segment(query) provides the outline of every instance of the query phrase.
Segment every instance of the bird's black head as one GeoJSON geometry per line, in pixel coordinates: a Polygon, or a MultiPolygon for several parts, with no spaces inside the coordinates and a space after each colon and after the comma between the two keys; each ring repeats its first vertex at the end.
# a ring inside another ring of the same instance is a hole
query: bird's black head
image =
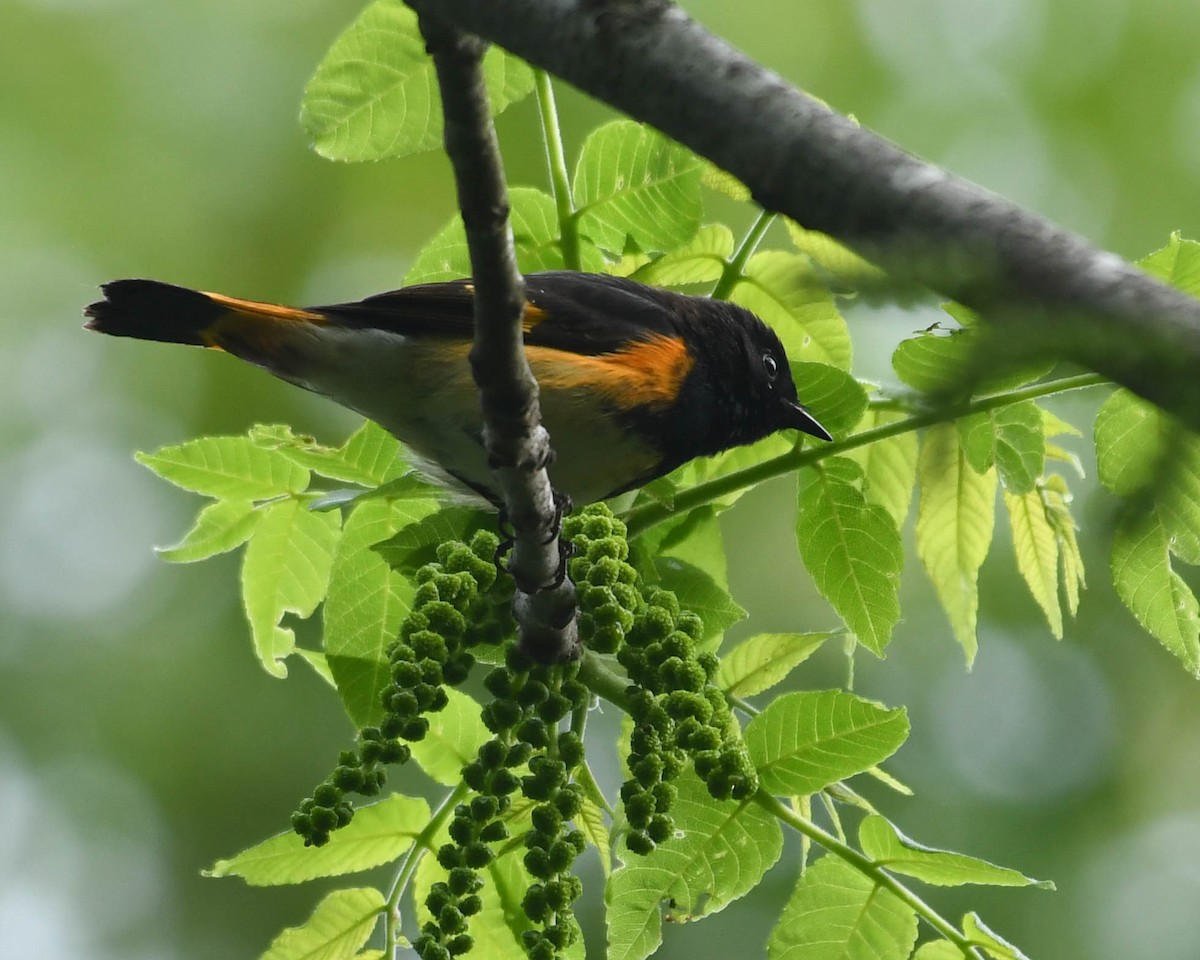
{"type": "Polygon", "coordinates": [[[708,422],[694,425],[700,429],[696,439],[705,449],[697,452],[711,455],[733,446],[754,442],[782,429],[796,429],[828,441],[833,438],[801,404],[782,343],[772,329],[751,312],[728,302],[696,299],[687,321],[689,346],[696,355],[696,365],[684,387],[685,394],[690,392],[695,399],[683,405],[705,413],[708,422]]]}

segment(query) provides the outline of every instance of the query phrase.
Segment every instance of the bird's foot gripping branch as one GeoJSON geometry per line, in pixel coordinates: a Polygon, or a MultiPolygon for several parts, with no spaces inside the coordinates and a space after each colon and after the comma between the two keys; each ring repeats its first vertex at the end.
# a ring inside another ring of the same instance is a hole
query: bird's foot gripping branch
{"type": "MultiPolygon", "coordinates": [[[[581,504],[618,494],[567,519],[581,657],[540,664],[516,644],[511,579],[496,576],[494,516],[445,502],[425,478],[433,468],[498,505],[467,358],[476,296],[463,222],[456,216],[414,259],[401,290],[347,303],[298,310],[135,280],[109,285],[89,324],[108,333],[222,348],[374,417],[337,448],[278,426],[195,440],[138,457],[168,481],[212,499],[167,559],[186,562],[245,547],[240,584],[256,655],[275,677],[300,657],[333,687],[360,735],[280,834],[212,868],[255,884],[289,884],[392,865],[383,888],[351,884],[326,895],[307,921],[278,935],[269,958],[397,956],[409,938],[421,957],[583,957],[575,910],[585,892],[572,865],[586,849],[598,854],[609,955],[641,960],[657,950],[666,920],[698,920],[751,893],[772,870],[791,871],[795,892],[762,938],[769,957],[1010,958],[1020,955],[973,912],[952,923],[911,885],[1036,884],[1018,871],[911,842],[865,794],[900,785],[881,768],[908,736],[907,714],[846,689],[818,689],[803,667],[816,651],[884,654],[900,618],[901,530],[914,512],[916,555],[969,662],[976,655],[980,568],[991,547],[999,502],[1011,530],[1016,568],[1056,636],[1079,606],[1085,578],[1068,485],[1078,483],[1077,430],[1045,405],[1053,396],[1106,384],[1099,374],[1059,370],[1054,359],[1002,365],[980,320],[953,304],[939,322],[895,347],[892,387],[858,381],[839,298],[854,288],[887,289],[887,277],[827,237],[757,209],[741,235],[703,215],[712,190],[747,199],[741,185],[654,130],[621,119],[596,129],[580,145],[570,172],[549,78],[496,49],[482,60],[493,111],[536,92],[550,188],[519,186],[508,192],[516,265],[524,276],[523,341],[558,457],[550,478],[581,504]],[[721,517],[745,492],[774,477],[795,484],[795,545],[813,589],[788,631],[725,637],[746,614],[730,594],[721,517]],[[600,700],[624,716],[616,770],[601,729],[588,721],[600,700]],[[309,618],[322,608],[320,648],[300,647],[286,617],[309,618]],[[437,786],[433,809],[406,775],[416,766],[437,786]],[[795,863],[780,863],[785,829],[805,837],[795,863]]],[[[1118,389],[1101,405],[1093,427],[1101,481],[1123,503],[1112,536],[1112,582],[1135,618],[1194,674],[1200,669],[1200,613],[1175,564],[1200,562],[1200,439],[1141,399],[1118,389]]],[[[341,160],[380,159],[437,147],[439,115],[417,18],[396,0],[375,0],[333,46],[306,92],[302,118],[319,152],[341,160]]],[[[1177,238],[1141,266],[1195,294],[1200,246],[1177,238]]]]}

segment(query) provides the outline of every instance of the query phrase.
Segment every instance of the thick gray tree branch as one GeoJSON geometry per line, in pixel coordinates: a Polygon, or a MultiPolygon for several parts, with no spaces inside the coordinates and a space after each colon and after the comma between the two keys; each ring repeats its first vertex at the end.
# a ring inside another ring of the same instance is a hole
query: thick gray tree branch
{"type": "Polygon", "coordinates": [[[666,0],[410,0],[418,11],[436,11],[463,29],[495,42],[638,119],[652,124],[743,180],[761,205],[835,237],[902,280],[915,281],[977,310],[993,323],[995,346],[1017,353],[1048,353],[1096,369],[1200,428],[1200,303],[1064,230],[979,187],[912,156],[805,95],[708,32],[666,0]]]}
{"type": "Polygon", "coordinates": [[[508,216],[507,190],[480,65],[485,46],[477,37],[465,35],[432,13],[421,12],[420,26],[435,64],[443,104],[446,151],[453,165],[473,271],[475,331],[469,362],[480,391],[487,449],[515,536],[508,568],[517,586],[514,602],[522,650],[541,663],[575,658],[579,651],[575,618],[575,590],[568,578],[557,581],[561,563],[556,508],[546,468],[552,456],[549,436],[541,424],[537,384],[525,357],[521,322],[525,305],[523,280],[517,268],[508,216]]]}

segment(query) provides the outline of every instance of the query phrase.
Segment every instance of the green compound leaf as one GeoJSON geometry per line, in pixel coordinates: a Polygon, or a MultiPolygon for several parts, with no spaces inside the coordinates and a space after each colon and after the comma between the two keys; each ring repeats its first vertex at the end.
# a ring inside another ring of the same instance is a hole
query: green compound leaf
{"type": "Polygon", "coordinates": [[[767,960],[907,960],[917,937],[917,919],[914,911],[889,890],[876,887],[871,880],[840,859],[828,854],[805,870],[768,941],[767,960]]]}
{"type": "Polygon", "coordinates": [[[164,479],[189,491],[220,499],[261,500],[303,491],[309,484],[310,472],[279,452],[262,449],[249,438],[228,436],[199,438],[179,445],[163,447],[153,453],[137,453],[134,458],[164,479]]]}
{"type": "Polygon", "coordinates": [[[702,208],[699,186],[701,162],[695,154],[649,127],[627,120],[616,120],[594,130],[583,143],[572,187],[581,232],[601,247],[618,254],[624,250],[628,236],[644,251],[670,251],[692,239],[699,227],[702,208]]]}
{"type": "Polygon", "coordinates": [[[456,786],[461,780],[462,767],[475,758],[479,747],[492,737],[480,718],[481,705],[471,697],[455,689],[445,687],[449,702],[443,710],[426,715],[430,722],[429,730],[423,739],[409,744],[413,758],[430,778],[446,786],[456,786]]]}
{"type": "Polygon", "coordinates": [[[818,692],[802,691],[781,695],[749,722],[745,731],[745,741],[764,788],[773,793],[784,795],[808,795],[877,765],[895,752],[908,736],[909,726],[904,708],[887,709],[848,693],[832,690],[818,692]]]}
{"type": "Polygon", "coordinates": [[[698,615],[704,623],[704,633],[700,644],[706,649],[716,648],[728,628],[746,617],[746,612],[713,578],[697,567],[674,557],[663,557],[656,562],[655,567],[659,575],[659,586],[675,593],[682,610],[688,610],[698,615]]]}
{"type": "MultiPolygon", "coordinates": [[[[335,41],[305,88],[299,121],[312,138],[314,150],[328,159],[346,161],[379,160],[439,148],[442,141],[443,120],[434,67],[418,28],[416,14],[400,0],[374,0],[335,41]]],[[[491,111],[495,115],[533,91],[533,75],[527,66],[493,46],[484,57],[483,68],[491,111]]]]}
{"type": "Polygon", "coordinates": [[[287,668],[282,662],[295,648],[293,630],[279,626],[283,614],[291,613],[301,618],[309,617],[326,594],[334,552],[340,530],[340,516],[336,513],[315,513],[307,510],[299,500],[289,499],[269,505],[244,554],[241,579],[244,610],[250,624],[256,653],[267,672],[276,677],[287,676],[287,668]]]}
{"type": "Polygon", "coordinates": [[[259,960],[349,960],[371,935],[386,905],[383,895],[375,888],[354,888],[335,891],[329,894],[320,902],[310,918],[302,926],[284,929],[259,960]]]}
{"type": "Polygon", "coordinates": [[[408,468],[400,457],[401,443],[374,422],[366,421],[339,449],[318,444],[312,437],[295,434],[288,425],[257,425],[250,430],[250,438],[260,447],[279,451],[298,464],[323,476],[371,488],[398,477],[408,468]]]}
{"type": "Polygon", "coordinates": [[[644,264],[630,274],[630,278],[644,283],[662,286],[682,286],[719,280],[734,249],[734,239],[730,229],[722,224],[710,224],[701,228],[692,240],[644,264]]]}
{"type": "Polygon", "coordinates": [[[847,326],[827,289],[817,276],[808,260],[803,256],[782,251],[765,251],[755,254],[747,263],[743,277],[732,289],[730,300],[752,311],[772,327],[779,336],[791,362],[810,361],[824,363],[849,371],[852,357],[852,346],[847,326]]]}
{"type": "Polygon", "coordinates": [[[373,547],[402,528],[437,510],[437,504],[428,500],[381,501],[368,499],[356,505],[349,514],[332,565],[323,617],[323,646],[344,707],[357,728],[378,724],[382,716],[381,693],[392,678],[385,650],[395,639],[401,620],[409,611],[413,588],[405,578],[392,570],[373,547]]]}
{"type": "Polygon", "coordinates": [[[428,822],[430,811],[426,800],[393,794],[385,800],[356,809],[353,820],[346,826],[330,834],[329,842],[321,847],[305,847],[303,839],[294,832],[282,833],[245,850],[230,859],[219,860],[203,875],[211,877],[237,876],[252,886],[271,886],[302,883],[316,878],[342,875],[368,869],[393,861],[410,848],[415,838],[428,822]]]}
{"type": "Polygon", "coordinates": [[[1034,880],[1013,869],[999,866],[970,856],[923,846],[906,837],[882,816],[873,815],[865,818],[859,826],[859,843],[864,853],[886,869],[938,886],[956,886],[970,884],[1005,886],[1036,886],[1053,891],[1054,885],[1047,881],[1034,880]]]}
{"type": "Polygon", "coordinates": [[[1112,579],[1118,595],[1144,628],[1181,661],[1192,676],[1200,676],[1200,606],[1191,590],[1172,568],[1167,533],[1157,512],[1131,509],[1122,517],[1114,533],[1111,558],[1112,579]]]}
{"type": "Polygon", "coordinates": [[[851,375],[840,369],[823,363],[800,362],[790,364],[801,402],[834,437],[844,437],[859,423],[868,404],[868,398],[865,390],[851,375]]]}
{"type": "Polygon", "coordinates": [[[863,473],[858,463],[843,457],[832,457],[801,473],[796,531],[800,554],[816,585],[861,643],[881,656],[899,616],[898,586],[903,557],[900,534],[886,509],[868,503],[862,493],[863,473]]]}
{"type": "Polygon", "coordinates": [[[1004,490],[1004,500],[1008,513],[1018,570],[1026,582],[1035,600],[1045,615],[1052,634],[1059,640],[1063,635],[1063,622],[1058,593],[1059,564],[1057,531],[1050,519],[1040,490],[1036,489],[1028,493],[1018,495],[1004,490]]]}
{"type": "Polygon", "coordinates": [[[1018,403],[965,417],[958,421],[958,429],[967,462],[980,474],[995,465],[1005,489],[1020,494],[1032,491],[1044,469],[1046,449],[1042,412],[1032,400],[1018,403]]]}
{"type": "Polygon", "coordinates": [[[743,697],[763,692],[781,682],[827,640],[840,635],[836,631],[812,633],[763,633],[748,638],[723,656],[713,684],[730,696],[743,697]]]}
{"type": "Polygon", "coordinates": [[[184,563],[199,561],[235,549],[251,537],[263,515],[249,500],[220,500],[204,507],[199,513],[193,526],[178,543],[170,547],[156,548],[158,555],[169,562],[184,563]]]}
{"type": "Polygon", "coordinates": [[[1200,295],[1200,243],[1190,240],[1183,240],[1178,232],[1174,232],[1165,247],[1150,254],[1137,263],[1142,269],[1180,289],[1193,295],[1200,295]]]}
{"type": "Polygon", "coordinates": [[[977,651],[978,575],[991,543],[994,525],[997,478],[995,468],[979,473],[968,463],[966,451],[960,442],[961,434],[953,424],[940,424],[927,429],[922,441],[919,465],[920,488],[916,532],[917,552],[931,580],[969,665],[973,662],[977,651]]]}
{"type": "MultiPolygon", "coordinates": [[[[509,189],[510,220],[518,266],[523,273],[564,269],[561,251],[557,211],[552,197],[538,189],[520,186],[509,189]]],[[[456,213],[450,220],[418,254],[404,279],[404,285],[451,280],[470,276],[472,272],[464,227],[460,215],[456,213]]],[[[583,270],[597,272],[604,271],[604,259],[595,245],[581,237],[580,250],[583,270]]]]}
{"type": "Polygon", "coordinates": [[[1152,485],[1160,468],[1165,448],[1163,415],[1157,408],[1126,390],[1118,388],[1103,404],[1097,414],[1094,431],[1099,479],[1104,486],[1117,496],[1131,496],[1152,485]]]}
{"type": "MultiPolygon", "coordinates": [[[[909,512],[917,475],[918,443],[916,431],[906,431],[898,435],[877,441],[849,452],[847,456],[859,464],[865,474],[864,493],[868,503],[881,505],[889,514],[898,529],[902,528],[909,512]]],[[[868,409],[854,431],[856,434],[904,419],[903,414],[890,411],[868,409]]]]}
{"type": "Polygon", "coordinates": [[[652,954],[662,941],[662,904],[667,904],[667,920],[678,921],[694,920],[719,911],[754,888],[782,853],[782,831],[772,815],[751,801],[714,801],[698,778],[690,773],[677,780],[678,798],[671,811],[679,832],[644,857],[622,850],[623,865],[611,875],[606,890],[609,960],[642,960],[652,954]]]}

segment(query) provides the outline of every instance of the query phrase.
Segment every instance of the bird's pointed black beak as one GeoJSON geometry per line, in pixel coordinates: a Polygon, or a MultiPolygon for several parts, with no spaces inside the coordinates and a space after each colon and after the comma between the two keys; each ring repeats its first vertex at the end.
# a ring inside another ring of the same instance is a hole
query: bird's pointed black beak
{"type": "Polygon", "coordinates": [[[785,400],[784,405],[784,427],[798,430],[826,441],[832,441],[833,437],[801,404],[785,400]]]}

